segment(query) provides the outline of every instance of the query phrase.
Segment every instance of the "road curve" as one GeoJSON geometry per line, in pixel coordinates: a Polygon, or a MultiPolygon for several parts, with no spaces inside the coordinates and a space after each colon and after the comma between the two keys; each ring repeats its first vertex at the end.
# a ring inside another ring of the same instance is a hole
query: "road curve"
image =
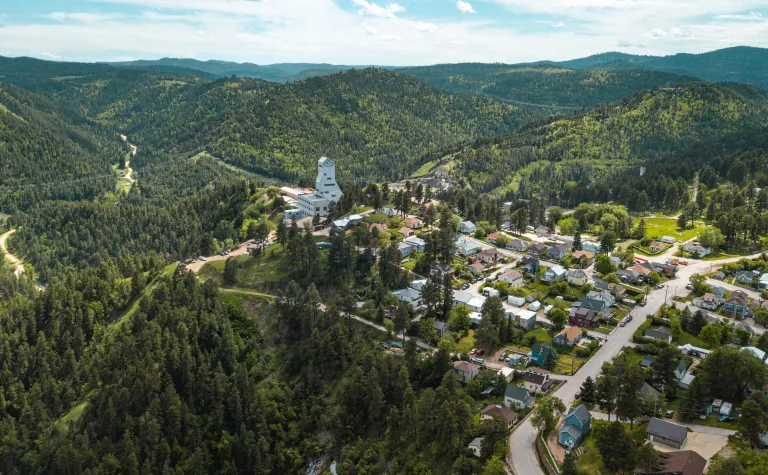
{"type": "Polygon", "coordinates": [[[1,235],[0,236],[0,249],[3,253],[5,257],[14,268],[14,272],[17,277],[22,275],[25,271],[24,272],[23,262],[15,256],[11,254],[8,250],[7,245],[7,241],[15,232],[15,230],[11,230],[1,235]]]}

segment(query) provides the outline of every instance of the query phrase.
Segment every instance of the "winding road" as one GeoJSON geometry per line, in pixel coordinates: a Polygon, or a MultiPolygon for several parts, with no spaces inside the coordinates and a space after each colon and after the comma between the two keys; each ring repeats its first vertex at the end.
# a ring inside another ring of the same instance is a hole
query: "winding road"
{"type": "MultiPolygon", "coordinates": [[[[130,159],[126,159],[125,164],[125,169],[126,171],[124,177],[127,180],[132,184],[136,181],[133,177],[133,170],[130,166],[130,159]]],[[[137,152],[137,146],[133,145],[134,144],[129,143],[126,135],[121,134],[120,137],[123,142],[131,149],[130,155],[131,157],[135,156],[137,152]]]]}
{"type": "Polygon", "coordinates": [[[22,261],[15,256],[10,253],[7,247],[7,242],[10,237],[15,233],[15,230],[11,230],[1,235],[0,236],[0,249],[3,253],[5,257],[9,262],[14,269],[14,273],[17,277],[23,275],[25,272],[22,261]]]}

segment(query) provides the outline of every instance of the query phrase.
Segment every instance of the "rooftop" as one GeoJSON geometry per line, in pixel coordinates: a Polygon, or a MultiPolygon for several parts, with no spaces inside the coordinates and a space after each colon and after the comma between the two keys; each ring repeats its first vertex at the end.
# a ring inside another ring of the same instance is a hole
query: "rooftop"
{"type": "Polygon", "coordinates": [[[685,426],[680,425],[665,421],[654,417],[650,419],[647,429],[648,434],[658,435],[664,438],[680,442],[684,442],[687,437],[687,430],[685,426]]]}

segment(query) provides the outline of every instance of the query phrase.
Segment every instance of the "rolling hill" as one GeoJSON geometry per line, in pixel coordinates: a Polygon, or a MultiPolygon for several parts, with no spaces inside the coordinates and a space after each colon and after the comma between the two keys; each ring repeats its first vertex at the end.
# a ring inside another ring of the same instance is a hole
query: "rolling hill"
{"type": "Polygon", "coordinates": [[[756,88],[740,85],[718,85],[694,81],[677,87],[638,92],[627,99],[572,116],[556,118],[527,127],[526,131],[508,134],[452,149],[451,159],[446,159],[440,167],[443,171],[470,184],[479,191],[494,191],[502,195],[529,194],[537,190],[556,193],[574,187],[611,186],[610,177],[624,170],[662,159],[702,141],[716,139],[752,127],[768,125],[768,96],[756,88]]]}

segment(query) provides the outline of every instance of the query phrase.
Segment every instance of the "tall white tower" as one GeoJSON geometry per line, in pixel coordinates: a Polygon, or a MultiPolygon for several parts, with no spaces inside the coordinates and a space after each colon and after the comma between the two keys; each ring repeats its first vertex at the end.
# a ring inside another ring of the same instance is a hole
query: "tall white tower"
{"type": "Polygon", "coordinates": [[[342,192],[336,181],[335,170],[335,163],[329,158],[325,157],[321,157],[318,162],[318,173],[316,181],[316,194],[322,196],[330,201],[338,201],[342,196],[342,192]]]}

